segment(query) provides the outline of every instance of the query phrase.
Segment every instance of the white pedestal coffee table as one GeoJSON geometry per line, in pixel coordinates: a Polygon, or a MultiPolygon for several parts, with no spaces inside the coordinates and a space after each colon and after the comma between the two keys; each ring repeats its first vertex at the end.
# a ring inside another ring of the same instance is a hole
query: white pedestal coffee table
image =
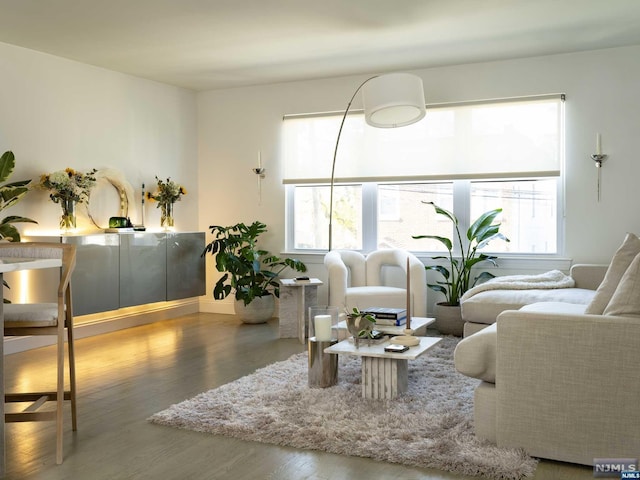
{"type": "Polygon", "coordinates": [[[384,351],[384,347],[389,345],[389,341],[375,345],[360,345],[358,349],[347,339],[325,349],[325,353],[353,355],[362,357],[362,394],[363,398],[380,399],[392,399],[407,391],[408,385],[408,360],[414,360],[441,341],[441,337],[419,337],[420,344],[402,353],[390,353],[384,351]]]}

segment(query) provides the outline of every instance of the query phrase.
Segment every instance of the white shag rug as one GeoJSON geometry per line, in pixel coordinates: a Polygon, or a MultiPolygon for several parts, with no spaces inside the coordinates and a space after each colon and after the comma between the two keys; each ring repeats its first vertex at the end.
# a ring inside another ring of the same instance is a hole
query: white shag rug
{"type": "Polygon", "coordinates": [[[148,418],[153,423],[247,440],[354,456],[420,467],[434,468],[456,473],[499,479],[520,479],[534,474],[538,462],[520,450],[503,449],[476,439],[473,428],[473,391],[478,381],[457,373],[453,365],[453,351],[459,339],[445,336],[443,341],[418,359],[409,362],[409,391],[394,400],[368,400],[361,397],[361,363],[357,357],[340,356],[338,385],[326,389],[308,387],[307,354],[301,353],[258,370],[254,373],[175,405],[148,418]]]}

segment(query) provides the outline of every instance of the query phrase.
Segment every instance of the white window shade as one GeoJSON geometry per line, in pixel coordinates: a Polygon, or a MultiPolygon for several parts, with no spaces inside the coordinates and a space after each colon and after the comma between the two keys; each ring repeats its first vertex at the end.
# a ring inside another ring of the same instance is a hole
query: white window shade
{"type": "MultiPolygon", "coordinates": [[[[562,154],[563,95],[550,95],[537,97],[448,105],[428,105],[426,118],[415,124],[396,129],[379,129],[366,125],[362,112],[351,113],[345,121],[336,161],[336,182],[365,181],[377,182],[399,180],[475,179],[491,178],[559,176],[562,154]]],[[[285,117],[284,126],[285,183],[329,183],[334,150],[342,113],[335,114],[285,117]]]]}

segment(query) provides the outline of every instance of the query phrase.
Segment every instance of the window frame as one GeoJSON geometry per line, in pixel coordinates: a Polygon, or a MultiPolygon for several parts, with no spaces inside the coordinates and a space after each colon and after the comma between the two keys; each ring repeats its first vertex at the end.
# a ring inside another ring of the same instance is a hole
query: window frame
{"type": "MultiPolygon", "coordinates": [[[[481,178],[459,178],[454,175],[447,178],[418,178],[414,177],[386,179],[357,180],[353,178],[343,181],[338,179],[334,182],[335,186],[344,185],[360,185],[362,190],[362,246],[361,253],[367,253],[377,249],[378,238],[378,185],[394,185],[404,183],[453,183],[453,211],[459,220],[461,231],[465,232],[470,223],[471,199],[471,185],[473,181],[489,182],[494,181],[517,181],[556,178],[556,253],[545,253],[499,252],[500,257],[544,259],[544,258],[555,259],[563,258],[565,251],[565,193],[566,187],[565,150],[565,94],[549,94],[515,98],[510,98],[439,104],[435,107],[474,105],[481,105],[514,101],[523,101],[550,98],[558,98],[562,100],[561,105],[559,132],[559,171],[557,176],[544,173],[540,176],[532,175],[521,176],[516,173],[502,175],[494,177],[489,176],[481,178]]],[[[326,253],[326,249],[294,249],[295,242],[294,213],[294,191],[297,186],[330,186],[329,181],[324,179],[297,182],[285,179],[285,251],[302,254],[326,253]]],[[[438,255],[442,253],[417,250],[419,256],[438,255]]],[[[322,114],[302,115],[292,115],[292,117],[321,116],[322,114]]],[[[489,245],[483,252],[492,253],[489,245]]]]}
{"type": "MultiPolygon", "coordinates": [[[[350,182],[336,185],[361,185],[362,191],[362,215],[363,223],[362,228],[363,244],[360,253],[368,253],[378,248],[378,197],[377,193],[379,185],[393,185],[401,183],[435,183],[410,181],[402,182],[393,182],[350,182]]],[[[497,253],[502,257],[560,258],[564,255],[564,174],[556,177],[556,253],[514,252],[491,252],[490,244],[482,251],[486,253],[497,253]]],[[[472,180],[451,180],[445,183],[452,183],[453,191],[453,210],[460,223],[461,232],[465,232],[472,220],[470,216],[471,206],[471,188],[472,180]]],[[[286,234],[286,251],[297,253],[326,253],[326,249],[300,249],[294,248],[295,243],[293,223],[295,207],[294,200],[294,191],[297,184],[286,184],[285,188],[286,234]]],[[[415,253],[428,256],[437,255],[443,253],[436,251],[411,250],[415,253]]],[[[509,179],[513,181],[524,180],[528,181],[536,179],[528,177],[509,179]]],[[[483,179],[483,182],[498,181],[505,181],[504,177],[499,179],[483,179]]],[[[319,183],[313,186],[329,186],[329,184],[319,183]]],[[[551,177],[539,177],[544,180],[551,177]]],[[[459,253],[456,248],[454,254],[459,253]]],[[[415,231],[419,234],[419,228],[415,231]]]]}

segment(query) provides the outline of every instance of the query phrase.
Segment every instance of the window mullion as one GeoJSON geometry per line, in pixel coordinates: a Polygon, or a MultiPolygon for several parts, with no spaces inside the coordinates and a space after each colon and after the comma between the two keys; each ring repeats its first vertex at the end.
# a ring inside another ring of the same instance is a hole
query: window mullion
{"type": "Polygon", "coordinates": [[[287,252],[295,249],[295,227],[294,229],[295,221],[295,210],[294,199],[295,185],[285,185],[285,248],[287,252]]]}
{"type": "MultiPolygon", "coordinates": [[[[467,180],[457,180],[453,182],[453,212],[459,221],[459,227],[461,234],[462,240],[464,243],[462,248],[467,248],[467,239],[465,234],[471,221],[470,218],[470,188],[471,182],[467,180]]],[[[455,240],[455,245],[454,254],[459,255],[461,254],[460,247],[455,240]]],[[[454,230],[451,235],[455,235],[454,230]]]]}
{"type": "Polygon", "coordinates": [[[378,225],[378,191],[376,183],[362,183],[362,215],[363,223],[362,227],[363,235],[363,250],[369,252],[377,249],[378,225]]]}

